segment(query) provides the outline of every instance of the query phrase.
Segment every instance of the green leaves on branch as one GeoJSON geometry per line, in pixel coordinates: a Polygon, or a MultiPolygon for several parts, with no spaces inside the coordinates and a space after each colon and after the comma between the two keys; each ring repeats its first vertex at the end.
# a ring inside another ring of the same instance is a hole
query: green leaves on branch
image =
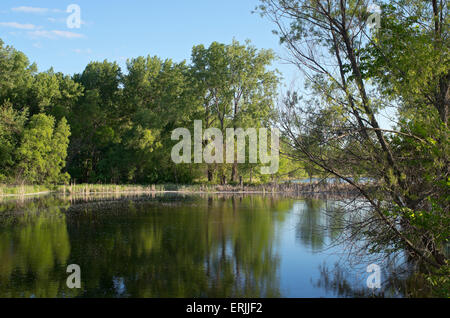
{"type": "Polygon", "coordinates": [[[53,117],[43,114],[39,114],[33,116],[24,131],[22,142],[17,151],[18,167],[19,178],[31,183],[45,184],[66,183],[69,181],[69,174],[60,172],[65,166],[65,162],[67,155],[67,147],[69,142],[70,130],[65,117],[55,126],[55,121],[53,117]]]}

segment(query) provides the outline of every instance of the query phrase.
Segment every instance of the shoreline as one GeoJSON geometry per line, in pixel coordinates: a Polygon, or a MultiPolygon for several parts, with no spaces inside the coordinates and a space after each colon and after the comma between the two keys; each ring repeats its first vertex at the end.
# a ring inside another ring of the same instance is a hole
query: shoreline
{"type": "Polygon", "coordinates": [[[150,185],[110,185],[88,184],[53,186],[48,187],[39,185],[33,186],[16,186],[0,185],[0,198],[49,195],[50,194],[75,195],[114,194],[161,194],[166,193],[189,194],[304,194],[357,194],[359,193],[353,186],[343,183],[338,184],[334,183],[330,184],[317,182],[309,183],[291,183],[251,185],[182,185],[172,184],[150,185]]]}

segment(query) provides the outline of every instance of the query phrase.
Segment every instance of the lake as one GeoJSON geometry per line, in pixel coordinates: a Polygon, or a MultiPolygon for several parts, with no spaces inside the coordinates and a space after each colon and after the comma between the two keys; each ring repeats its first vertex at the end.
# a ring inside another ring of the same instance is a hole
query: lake
{"type": "Polygon", "coordinates": [[[292,198],[279,196],[210,194],[196,195],[161,194],[129,197],[98,197],[80,198],[56,196],[47,196],[22,200],[3,200],[0,204],[0,297],[347,297],[380,295],[395,297],[402,295],[397,291],[383,287],[375,291],[367,287],[366,281],[370,274],[365,270],[370,263],[360,254],[356,264],[348,258],[345,242],[337,243],[341,233],[335,225],[340,220],[332,218],[332,211],[339,207],[339,199],[292,198]],[[81,289],[67,287],[67,267],[71,264],[78,264],[81,270],[81,289]]]}

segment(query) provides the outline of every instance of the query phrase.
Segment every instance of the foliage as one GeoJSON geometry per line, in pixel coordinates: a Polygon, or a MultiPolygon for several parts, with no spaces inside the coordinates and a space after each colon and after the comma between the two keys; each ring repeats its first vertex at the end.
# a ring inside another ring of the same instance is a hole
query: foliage
{"type": "MultiPolygon", "coordinates": [[[[30,63],[24,54],[0,42],[0,101],[2,116],[0,123],[0,182],[17,183],[59,183],[68,181],[90,183],[192,183],[205,177],[210,183],[231,181],[235,183],[244,175],[251,182],[269,181],[267,177],[258,173],[261,163],[243,164],[175,164],[170,159],[171,150],[175,143],[170,137],[174,128],[187,127],[193,135],[193,120],[202,120],[204,128],[217,127],[225,134],[226,128],[270,127],[273,118],[276,92],[279,79],[277,71],[269,69],[276,55],[270,50],[258,50],[248,41],[242,44],[234,40],[230,45],[214,42],[207,49],[203,45],[193,46],[190,65],[184,61],[177,63],[169,59],[164,60],[155,56],[139,57],[128,60],[125,73],[115,61],[90,62],[81,73],[68,76],[50,69],[44,72],[38,72],[36,66],[30,63]],[[56,130],[51,124],[52,119],[60,123],[56,130]],[[65,141],[70,128],[71,133],[68,145],[65,141]]],[[[285,159],[282,163],[283,175],[287,173],[289,163],[285,159]]],[[[205,140],[203,147],[211,141],[205,140]]]]}
{"type": "Polygon", "coordinates": [[[450,82],[448,4],[438,5],[437,1],[411,1],[381,2],[381,28],[371,30],[367,27],[369,15],[369,1],[262,0],[258,10],[264,16],[275,22],[280,40],[290,52],[291,59],[305,75],[307,84],[305,90],[311,97],[307,100],[295,92],[290,92],[285,98],[279,113],[279,124],[292,150],[290,155],[294,160],[310,162],[304,168],[321,170],[323,174],[333,175],[348,182],[367,199],[373,209],[356,225],[353,239],[369,235],[368,245],[364,247],[379,251],[385,249],[393,252],[407,250],[411,258],[433,267],[444,266],[447,257],[443,252],[448,243],[449,209],[448,195],[449,161],[448,134],[448,110],[450,102],[450,82]],[[381,111],[388,111],[393,118],[390,127],[380,124],[381,111]]]}
{"type": "Polygon", "coordinates": [[[431,286],[432,292],[435,297],[446,298],[450,298],[450,265],[447,264],[443,266],[438,270],[427,276],[427,280],[431,286]]]}
{"type": "MultiPolygon", "coordinates": [[[[192,53],[192,71],[195,85],[198,89],[198,99],[201,105],[197,114],[198,118],[203,120],[203,129],[218,128],[225,137],[226,128],[243,129],[251,128],[269,127],[274,113],[274,100],[279,79],[277,71],[267,70],[275,57],[271,50],[258,50],[248,41],[243,45],[234,39],[230,45],[213,42],[207,49],[202,45],[194,46],[192,53]]],[[[212,181],[215,174],[222,184],[230,173],[230,182],[237,182],[240,176],[244,173],[252,175],[258,164],[238,165],[236,157],[234,164],[208,164],[208,181],[212,181]]],[[[211,141],[207,139],[205,146],[211,141]]]]}
{"type": "Polygon", "coordinates": [[[64,167],[67,154],[67,147],[69,142],[70,130],[64,117],[55,128],[55,121],[53,117],[42,114],[31,116],[31,120],[24,130],[22,143],[17,150],[18,166],[17,166],[19,177],[29,182],[41,184],[64,183],[68,182],[69,177],[67,173],[60,172],[64,167]]]}
{"type": "Polygon", "coordinates": [[[27,116],[27,111],[22,112],[15,110],[10,102],[6,102],[0,106],[0,181],[7,181],[7,176],[11,174],[16,161],[15,150],[19,145],[25,123],[27,116]]]}

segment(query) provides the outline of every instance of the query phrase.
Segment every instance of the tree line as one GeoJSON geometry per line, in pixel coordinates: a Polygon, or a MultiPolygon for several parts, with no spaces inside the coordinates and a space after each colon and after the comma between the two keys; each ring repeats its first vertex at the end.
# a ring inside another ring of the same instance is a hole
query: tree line
{"type": "MultiPolygon", "coordinates": [[[[0,41],[0,182],[18,184],[59,184],[74,181],[78,183],[191,183],[196,180],[214,182],[237,182],[243,175],[249,182],[269,180],[267,176],[260,175],[256,167],[261,163],[247,164],[222,164],[176,165],[170,159],[171,149],[175,142],[171,140],[171,133],[175,128],[184,127],[193,130],[193,120],[202,120],[204,128],[217,127],[224,133],[226,128],[269,127],[274,115],[274,105],[280,77],[276,70],[270,69],[275,56],[271,50],[257,49],[248,41],[242,44],[235,40],[230,45],[214,42],[208,47],[199,44],[192,49],[191,63],[174,61],[153,56],[133,58],[127,61],[125,72],[116,62],[90,62],[82,73],[71,76],[49,70],[45,72],[38,72],[35,64],[31,64],[25,55],[0,41]]],[[[279,174],[285,173],[290,167],[288,161],[283,161],[279,174]]]]}

